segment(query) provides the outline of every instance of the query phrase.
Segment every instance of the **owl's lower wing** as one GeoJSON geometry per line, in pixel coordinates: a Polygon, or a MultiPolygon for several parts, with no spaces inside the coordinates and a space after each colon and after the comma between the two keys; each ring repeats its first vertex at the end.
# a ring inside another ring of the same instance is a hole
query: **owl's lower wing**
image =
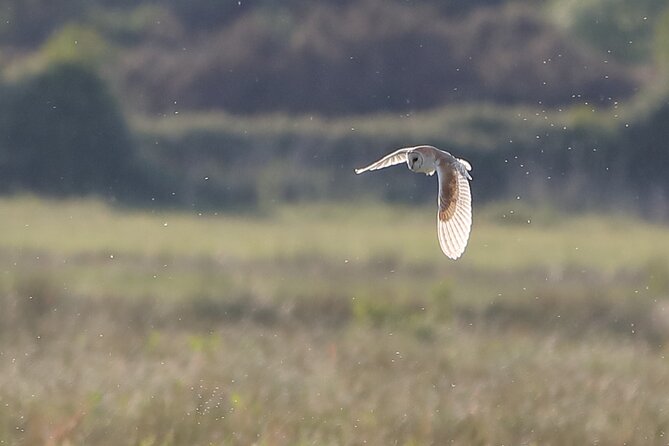
{"type": "Polygon", "coordinates": [[[377,170],[394,165],[406,162],[407,160],[407,154],[412,148],[402,148],[363,168],[355,169],[355,173],[360,174],[367,171],[377,170]]]}
{"type": "Polygon", "coordinates": [[[472,224],[471,195],[469,183],[466,177],[461,174],[452,164],[445,162],[437,162],[437,170],[439,181],[438,211],[437,218],[438,239],[441,249],[446,256],[452,259],[457,259],[462,255],[468,242],[472,224]]]}

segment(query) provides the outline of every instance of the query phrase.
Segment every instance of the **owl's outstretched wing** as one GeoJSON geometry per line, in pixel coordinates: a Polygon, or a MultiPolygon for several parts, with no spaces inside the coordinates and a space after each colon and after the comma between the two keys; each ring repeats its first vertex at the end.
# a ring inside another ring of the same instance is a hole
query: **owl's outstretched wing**
{"type": "MultiPolygon", "coordinates": [[[[468,179],[469,175],[467,171],[471,169],[468,163],[464,165],[457,165],[446,159],[441,159],[436,162],[439,182],[438,210],[437,219],[438,238],[441,249],[446,256],[452,259],[458,259],[464,251],[468,241],[472,223],[471,198],[470,188],[468,179]]],[[[461,162],[457,159],[456,163],[461,162]]]]}
{"type": "Polygon", "coordinates": [[[407,153],[413,148],[402,148],[363,168],[355,169],[355,173],[358,174],[368,171],[376,170],[402,163],[407,161],[407,153]]]}

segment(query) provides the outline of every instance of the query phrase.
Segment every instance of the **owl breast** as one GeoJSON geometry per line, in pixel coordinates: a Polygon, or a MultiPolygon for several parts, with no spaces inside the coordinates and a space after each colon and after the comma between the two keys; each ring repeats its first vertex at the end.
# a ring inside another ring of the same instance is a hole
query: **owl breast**
{"type": "Polygon", "coordinates": [[[423,173],[427,175],[431,175],[434,174],[436,167],[434,161],[430,160],[423,160],[423,163],[419,166],[414,165],[414,169],[412,169],[414,172],[419,173],[423,173]]]}

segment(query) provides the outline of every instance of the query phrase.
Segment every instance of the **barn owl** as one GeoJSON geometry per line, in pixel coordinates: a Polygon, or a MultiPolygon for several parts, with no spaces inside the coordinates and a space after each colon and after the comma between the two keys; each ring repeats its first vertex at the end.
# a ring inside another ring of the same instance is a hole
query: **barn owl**
{"type": "Polygon", "coordinates": [[[441,249],[446,256],[452,259],[458,259],[464,251],[467,244],[472,224],[471,197],[469,182],[471,166],[467,161],[455,157],[449,153],[427,145],[412,147],[402,148],[384,157],[378,161],[366,167],[354,170],[356,174],[379,169],[406,162],[410,171],[432,175],[437,172],[439,185],[438,200],[437,227],[438,238],[441,249]]]}

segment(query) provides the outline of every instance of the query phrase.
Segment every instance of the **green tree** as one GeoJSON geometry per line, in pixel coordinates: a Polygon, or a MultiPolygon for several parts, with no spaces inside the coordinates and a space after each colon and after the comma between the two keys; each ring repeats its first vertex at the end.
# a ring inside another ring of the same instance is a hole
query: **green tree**
{"type": "Polygon", "coordinates": [[[551,13],[555,20],[585,41],[604,52],[611,52],[616,59],[631,62],[646,62],[651,54],[652,38],[654,23],[659,13],[666,5],[666,0],[552,0],[551,5],[551,13]]]}
{"type": "Polygon", "coordinates": [[[74,24],[70,24],[61,28],[51,36],[41,48],[42,57],[49,63],[65,63],[80,64],[92,69],[99,67],[110,54],[111,48],[100,35],[92,28],[74,24]]]}
{"type": "Polygon", "coordinates": [[[132,173],[133,143],[124,119],[117,105],[102,80],[93,72],[80,65],[68,63],[51,67],[44,72],[18,86],[9,101],[4,124],[5,129],[4,156],[0,158],[0,173],[3,189],[27,189],[42,193],[60,195],[93,193],[114,194],[125,192],[125,185],[132,184],[136,179],[132,173]]]}
{"type": "Polygon", "coordinates": [[[659,18],[655,27],[654,50],[655,61],[659,71],[659,75],[663,77],[663,86],[669,89],[669,6],[659,18]]]}

